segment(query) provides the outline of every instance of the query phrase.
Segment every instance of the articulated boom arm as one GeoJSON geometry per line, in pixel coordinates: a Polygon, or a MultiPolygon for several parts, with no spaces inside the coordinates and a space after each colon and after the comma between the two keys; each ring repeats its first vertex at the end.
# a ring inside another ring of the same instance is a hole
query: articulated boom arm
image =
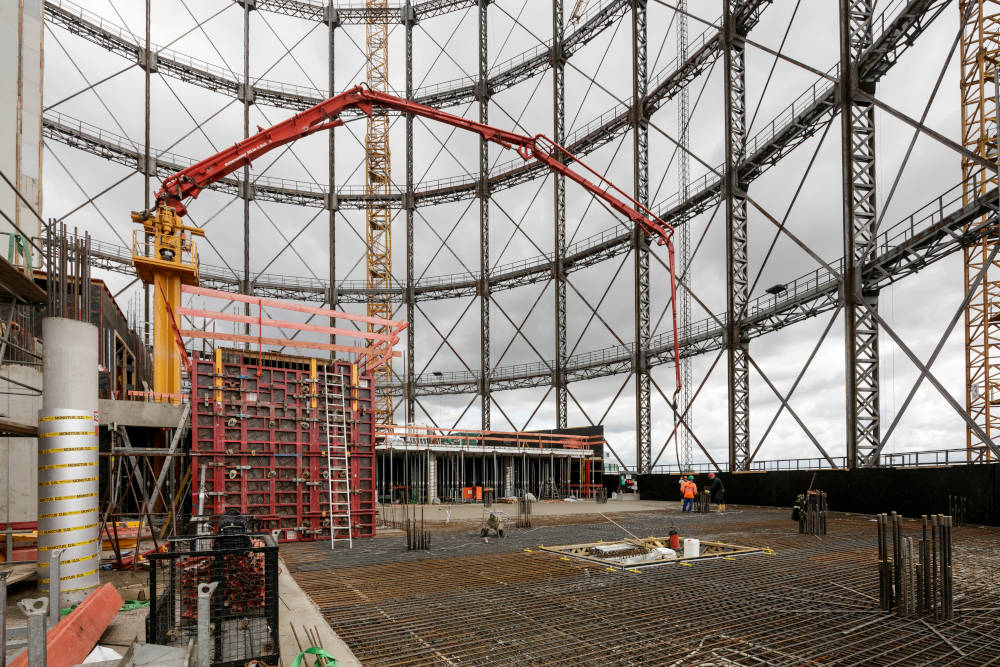
{"type": "Polygon", "coordinates": [[[550,139],[540,134],[533,137],[499,129],[359,85],[348,90],[267,129],[259,129],[258,133],[165,179],[156,194],[157,205],[171,207],[180,217],[186,213],[185,198],[196,198],[205,188],[274,149],[319,131],[332,129],[345,123],[339,117],[343,111],[355,108],[370,115],[374,108],[385,108],[426,118],[472,132],[505,148],[516,150],[524,160],[534,159],[575,182],[629,220],[646,234],[668,248],[676,367],[676,393],[680,390],[679,339],[677,325],[675,259],[672,241],[673,227],[664,222],[648,209],[550,139]],[[596,180],[591,179],[569,167],[577,163],[596,180]]]}

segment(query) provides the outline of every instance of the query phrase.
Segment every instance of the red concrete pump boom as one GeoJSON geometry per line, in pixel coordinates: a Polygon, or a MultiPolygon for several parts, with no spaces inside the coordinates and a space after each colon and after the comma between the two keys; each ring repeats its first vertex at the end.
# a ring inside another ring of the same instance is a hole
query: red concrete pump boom
{"type": "Polygon", "coordinates": [[[258,133],[165,179],[156,194],[157,206],[171,207],[179,217],[186,213],[185,199],[197,197],[205,188],[274,149],[319,131],[332,129],[345,123],[339,117],[343,111],[354,108],[370,115],[373,108],[385,108],[426,118],[472,132],[505,148],[516,150],[524,160],[534,159],[546,165],[549,169],[570,179],[604,202],[668,249],[676,379],[675,397],[680,390],[679,341],[677,322],[675,257],[672,242],[673,227],[578,159],[561,146],[542,134],[528,136],[495,128],[458,116],[358,85],[267,129],[258,128],[258,133]],[[571,169],[570,165],[578,165],[596,180],[591,179],[571,169]]]}

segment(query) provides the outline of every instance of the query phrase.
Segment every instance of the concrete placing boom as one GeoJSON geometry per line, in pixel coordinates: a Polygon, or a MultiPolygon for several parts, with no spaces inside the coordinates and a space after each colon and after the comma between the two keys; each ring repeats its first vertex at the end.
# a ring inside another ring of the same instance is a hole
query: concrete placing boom
{"type": "MultiPolygon", "coordinates": [[[[549,138],[541,134],[529,136],[499,129],[359,85],[348,90],[267,129],[258,128],[258,133],[165,179],[156,194],[156,210],[132,213],[133,220],[144,225],[145,232],[154,236],[157,252],[151,257],[145,256],[134,243],[134,262],[141,277],[148,285],[169,278],[186,284],[192,280],[197,284],[197,257],[192,244],[184,235],[186,230],[202,236],[201,230],[184,226],[179,219],[186,214],[185,199],[196,197],[207,187],[274,149],[319,131],[332,129],[344,124],[339,115],[346,110],[357,109],[369,115],[376,106],[415,115],[472,132],[486,140],[516,151],[525,160],[535,159],[578,184],[667,248],[674,341],[676,396],[681,387],[677,320],[675,259],[672,238],[674,228],[549,138]],[[184,263],[180,249],[190,250],[193,261],[184,263]],[[595,181],[570,168],[577,164],[595,181]]],[[[155,391],[175,394],[180,388],[178,359],[176,388],[173,381],[161,384],[154,373],[155,391]]],[[[154,321],[154,328],[165,327],[164,344],[175,348],[171,330],[175,323],[154,321]]],[[[176,291],[177,304],[173,302],[174,291],[167,290],[165,302],[176,311],[179,305],[179,287],[176,291]]],[[[164,318],[170,316],[164,306],[164,318]]],[[[161,308],[155,310],[159,319],[161,308]]]]}

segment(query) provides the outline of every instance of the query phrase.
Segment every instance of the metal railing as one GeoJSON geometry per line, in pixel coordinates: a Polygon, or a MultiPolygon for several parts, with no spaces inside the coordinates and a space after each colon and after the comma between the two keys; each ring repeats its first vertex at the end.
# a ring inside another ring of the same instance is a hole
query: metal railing
{"type": "MultiPolygon", "coordinates": [[[[964,465],[978,462],[971,459],[968,448],[882,453],[878,468],[907,468],[964,465]]],[[[826,458],[819,457],[791,458],[753,461],[746,472],[797,471],[847,469],[847,456],[834,456],[832,467],[826,458]]],[[[706,473],[717,471],[711,462],[699,462],[680,468],[676,463],[655,465],[652,474],[706,473]]],[[[989,460],[980,463],[995,463],[997,460],[989,460]]]]}

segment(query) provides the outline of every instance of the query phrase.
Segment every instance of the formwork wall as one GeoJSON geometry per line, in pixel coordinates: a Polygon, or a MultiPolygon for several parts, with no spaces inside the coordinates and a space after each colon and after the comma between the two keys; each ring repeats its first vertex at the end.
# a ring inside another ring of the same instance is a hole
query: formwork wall
{"type": "MultiPolygon", "coordinates": [[[[218,515],[230,508],[255,517],[263,530],[280,530],[279,540],[290,541],[329,538],[324,370],[329,363],[331,372],[343,376],[345,386],[352,386],[352,366],[348,362],[317,360],[314,367],[309,359],[284,355],[255,355],[250,352],[220,350],[218,359],[195,354],[192,385],[192,422],[193,508],[197,508],[204,466],[205,514],[218,515]]],[[[360,376],[353,385],[348,430],[349,434],[352,537],[372,537],[375,530],[375,477],[373,383],[369,376],[360,376]]]]}

